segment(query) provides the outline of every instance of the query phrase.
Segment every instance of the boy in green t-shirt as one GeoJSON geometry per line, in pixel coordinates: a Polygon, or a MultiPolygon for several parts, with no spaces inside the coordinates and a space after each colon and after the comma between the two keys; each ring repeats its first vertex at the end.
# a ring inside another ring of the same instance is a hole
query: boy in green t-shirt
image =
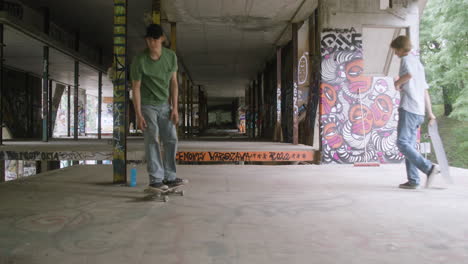
{"type": "Polygon", "coordinates": [[[179,185],[184,184],[184,180],[176,177],[176,155],[178,138],[175,125],[178,123],[178,91],[177,72],[178,68],[176,55],[173,51],[162,46],[165,39],[161,26],[156,24],[152,24],[147,27],[145,38],[147,49],[134,58],[131,67],[131,74],[134,106],[137,117],[137,125],[144,133],[145,150],[147,163],[147,169],[150,181],[150,188],[161,189],[165,189],[179,185]],[[162,162],[159,141],[159,136],[164,146],[164,162],[162,162]]]}

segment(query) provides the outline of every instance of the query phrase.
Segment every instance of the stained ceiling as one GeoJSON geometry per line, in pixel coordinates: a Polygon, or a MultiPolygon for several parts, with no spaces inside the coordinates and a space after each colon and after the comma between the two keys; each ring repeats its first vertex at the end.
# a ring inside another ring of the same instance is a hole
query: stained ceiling
{"type": "MultiPolygon", "coordinates": [[[[276,45],[281,44],[281,37],[288,39],[288,26],[291,21],[301,21],[311,15],[317,4],[317,0],[162,0],[163,17],[168,21],[177,23],[177,51],[179,56],[183,61],[195,84],[200,85],[207,91],[209,98],[223,98],[230,99],[243,96],[245,88],[273,54],[276,45]]],[[[91,46],[103,47],[107,58],[112,51],[113,0],[86,0],[74,1],[52,0],[20,0],[27,5],[37,9],[45,6],[49,7],[52,20],[66,28],[72,31],[79,29],[81,39],[91,46]]],[[[128,19],[129,55],[132,56],[144,48],[143,36],[145,25],[145,14],[149,14],[151,10],[151,0],[129,0],[128,19]]],[[[165,28],[169,30],[167,23],[165,28]]]]}

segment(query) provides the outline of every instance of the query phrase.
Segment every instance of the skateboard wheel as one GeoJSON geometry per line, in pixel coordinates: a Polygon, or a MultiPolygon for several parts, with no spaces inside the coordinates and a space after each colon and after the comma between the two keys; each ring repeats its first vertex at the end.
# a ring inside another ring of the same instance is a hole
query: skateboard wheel
{"type": "Polygon", "coordinates": [[[168,202],[169,201],[169,197],[168,196],[164,196],[163,200],[165,201],[163,202],[168,202]]]}

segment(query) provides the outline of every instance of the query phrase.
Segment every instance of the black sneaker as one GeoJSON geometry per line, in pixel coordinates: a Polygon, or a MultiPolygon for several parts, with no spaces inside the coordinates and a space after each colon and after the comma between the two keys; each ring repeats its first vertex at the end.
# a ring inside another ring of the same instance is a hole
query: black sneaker
{"type": "Polygon", "coordinates": [[[188,184],[188,180],[183,179],[179,178],[175,178],[177,179],[171,181],[167,180],[164,180],[163,183],[170,187],[174,187],[186,184],[187,182],[188,184]]]}
{"type": "Polygon", "coordinates": [[[151,189],[160,190],[164,190],[168,189],[168,186],[163,183],[153,183],[149,185],[150,190],[151,189]]]}
{"type": "Polygon", "coordinates": [[[428,174],[427,175],[427,179],[425,187],[428,188],[430,187],[434,179],[435,175],[439,174],[440,173],[440,169],[439,166],[434,164],[431,168],[428,174]]]}
{"type": "Polygon", "coordinates": [[[419,185],[414,183],[407,182],[402,184],[401,185],[400,183],[399,188],[406,189],[418,189],[419,187],[419,185]]]}

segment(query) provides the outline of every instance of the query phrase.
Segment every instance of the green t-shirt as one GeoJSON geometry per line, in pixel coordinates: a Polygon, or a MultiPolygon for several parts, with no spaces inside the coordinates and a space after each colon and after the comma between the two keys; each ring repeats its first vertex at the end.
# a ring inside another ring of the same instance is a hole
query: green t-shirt
{"type": "Polygon", "coordinates": [[[158,61],[151,58],[148,50],[146,50],[135,57],[131,65],[131,81],[141,81],[141,105],[160,105],[168,101],[170,90],[170,83],[172,74],[178,70],[177,58],[175,52],[169,49],[163,47],[161,56],[158,61]]]}

